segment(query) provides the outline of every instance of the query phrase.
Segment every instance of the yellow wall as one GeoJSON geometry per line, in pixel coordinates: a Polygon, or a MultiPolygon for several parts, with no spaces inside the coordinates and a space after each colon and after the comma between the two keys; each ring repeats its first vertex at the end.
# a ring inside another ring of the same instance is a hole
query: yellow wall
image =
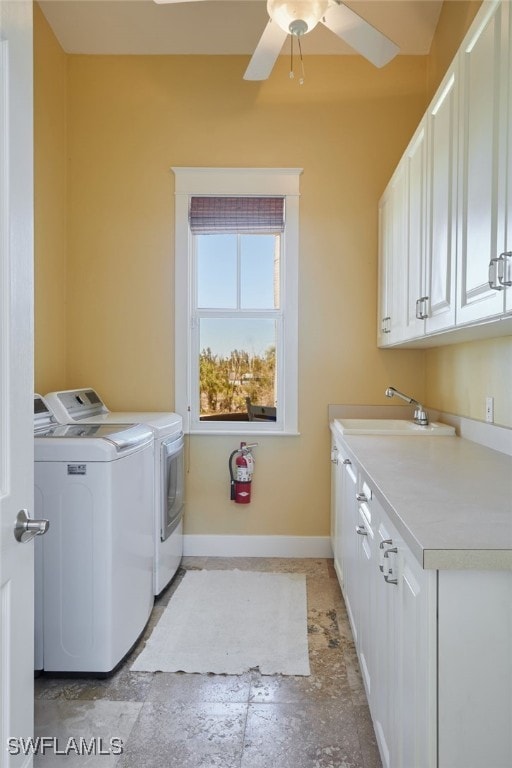
{"type": "Polygon", "coordinates": [[[485,420],[485,399],[488,395],[495,398],[495,423],[512,428],[512,337],[505,337],[438,348],[428,351],[427,382],[428,402],[441,404],[443,410],[481,420],[485,420]]]}
{"type": "Polygon", "coordinates": [[[34,103],[35,225],[35,391],[45,392],[60,386],[66,379],[66,215],[67,201],[66,190],[67,58],[47,24],[39,8],[36,4],[34,10],[35,33],[34,38],[34,103]]]}
{"type": "Polygon", "coordinates": [[[438,23],[429,54],[427,72],[427,92],[429,101],[434,94],[447,69],[454,57],[464,36],[481,5],[482,0],[445,0],[442,7],[438,23]]]}
{"type": "MultiPolygon", "coordinates": [[[[328,534],[329,482],[327,407],[329,403],[385,403],[384,388],[391,383],[436,406],[444,406],[447,388],[439,381],[444,364],[435,351],[376,349],[377,202],[428,102],[433,62],[426,57],[399,57],[381,71],[355,57],[306,57],[306,83],[301,87],[288,79],[286,56],[279,62],[271,78],[260,85],[241,80],[248,57],[179,57],[63,56],[40,13],[35,14],[36,72],[41,68],[36,105],[36,152],[49,155],[36,186],[36,208],[40,222],[53,215],[59,224],[46,236],[42,223],[36,234],[38,330],[35,387],[42,389],[94,385],[113,409],[172,409],[174,405],[173,302],[173,179],[170,166],[303,166],[301,206],[299,388],[301,437],[259,439],[253,503],[245,509],[228,502],[227,458],[238,441],[232,437],[192,437],[189,443],[186,531],[192,533],[323,535],[328,534]],[[66,319],[67,337],[55,332],[55,314],[66,319]],[[43,127],[49,116],[56,124],[53,133],[43,127]]],[[[463,414],[464,399],[457,393],[453,410],[463,414]]],[[[440,61],[444,46],[439,44],[435,61],[440,61]]],[[[460,391],[461,378],[451,388],[460,391]]]]}
{"type": "Polygon", "coordinates": [[[355,58],[307,58],[305,86],[289,81],[286,59],[263,85],[242,81],[246,57],[71,57],[69,64],[69,313],[68,381],[72,386],[92,382],[114,408],[173,408],[173,179],[170,166],[287,166],[304,168],[301,184],[300,310],[300,438],[262,438],[256,452],[257,468],[253,505],[242,511],[228,500],[227,458],[238,441],[232,437],[192,437],[186,526],[187,532],[320,535],[328,531],[329,479],[327,407],[330,402],[383,402],[385,386],[393,381],[423,396],[423,352],[380,353],[375,346],[376,316],[377,202],[386,182],[424,108],[425,58],[399,58],[382,72],[355,58]]]}

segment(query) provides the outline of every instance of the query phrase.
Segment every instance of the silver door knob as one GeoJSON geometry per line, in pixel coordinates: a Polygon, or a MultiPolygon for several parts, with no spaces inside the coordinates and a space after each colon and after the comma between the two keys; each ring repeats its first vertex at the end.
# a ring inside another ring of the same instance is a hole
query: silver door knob
{"type": "Polygon", "coordinates": [[[17,541],[21,543],[25,543],[30,541],[37,535],[42,535],[46,533],[49,527],[49,520],[44,519],[34,520],[30,518],[26,509],[23,509],[18,512],[14,529],[14,536],[17,541]]]}

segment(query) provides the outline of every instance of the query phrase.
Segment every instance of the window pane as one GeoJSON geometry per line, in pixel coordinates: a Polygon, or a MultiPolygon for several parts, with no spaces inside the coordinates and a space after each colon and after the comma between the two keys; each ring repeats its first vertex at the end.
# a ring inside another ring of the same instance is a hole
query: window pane
{"type": "Polygon", "coordinates": [[[276,404],[276,369],[275,365],[276,333],[275,321],[267,319],[221,319],[201,318],[199,327],[200,337],[200,417],[221,420],[248,420],[247,399],[256,405],[274,408],[276,404]]]}
{"type": "Polygon", "coordinates": [[[245,309],[269,309],[278,308],[279,304],[279,237],[274,235],[241,235],[241,307],[245,309]]]}
{"type": "Polygon", "coordinates": [[[237,234],[226,234],[222,235],[196,235],[197,271],[197,307],[202,308],[237,308],[237,234]]]}

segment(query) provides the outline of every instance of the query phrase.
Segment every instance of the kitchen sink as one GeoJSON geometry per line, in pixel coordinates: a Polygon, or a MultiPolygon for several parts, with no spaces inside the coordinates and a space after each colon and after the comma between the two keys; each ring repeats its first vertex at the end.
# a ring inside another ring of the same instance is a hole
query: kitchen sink
{"type": "Polygon", "coordinates": [[[336,423],[342,434],[351,435],[381,435],[416,436],[447,436],[455,434],[455,428],[449,425],[433,422],[425,426],[418,425],[412,421],[399,419],[352,419],[335,419],[336,423]]]}

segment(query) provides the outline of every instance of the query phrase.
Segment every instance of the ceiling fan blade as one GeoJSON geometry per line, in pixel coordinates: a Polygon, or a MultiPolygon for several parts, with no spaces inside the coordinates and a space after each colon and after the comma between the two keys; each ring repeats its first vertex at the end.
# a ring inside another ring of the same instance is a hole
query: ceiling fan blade
{"type": "Polygon", "coordinates": [[[244,75],[244,80],[263,80],[268,78],[278,57],[287,35],[287,34],[276,22],[269,20],[255,50],[244,75]]]}
{"type": "Polygon", "coordinates": [[[329,29],[377,67],[382,67],[395,57],[399,51],[398,46],[348,7],[342,4],[336,4],[329,7],[321,21],[329,29]]]}

